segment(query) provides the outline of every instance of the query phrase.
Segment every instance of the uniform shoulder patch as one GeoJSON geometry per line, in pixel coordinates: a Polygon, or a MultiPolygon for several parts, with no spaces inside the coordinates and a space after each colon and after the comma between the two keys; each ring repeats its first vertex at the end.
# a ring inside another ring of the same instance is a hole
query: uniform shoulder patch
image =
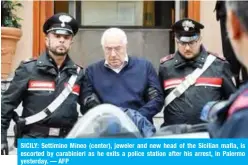
{"type": "Polygon", "coordinates": [[[79,74],[81,70],[82,71],[84,72],[84,68],[81,66],[77,64],[74,64],[74,65],[76,68],[77,73],[79,74]]]}
{"type": "Polygon", "coordinates": [[[80,65],[76,64],[75,65],[81,69],[85,68],[84,67],[80,65]]]}
{"type": "Polygon", "coordinates": [[[160,59],[160,63],[163,63],[171,59],[175,56],[175,54],[172,54],[168,55],[160,59]]]}
{"type": "Polygon", "coordinates": [[[217,57],[218,58],[224,61],[226,61],[226,58],[225,57],[218,54],[219,53],[210,52],[212,51],[208,51],[207,50],[208,54],[210,54],[217,57]]]}
{"type": "Polygon", "coordinates": [[[246,90],[240,94],[233,103],[228,111],[228,117],[232,115],[234,113],[238,111],[242,110],[246,108],[248,108],[247,101],[248,103],[248,90],[246,90]]]}
{"type": "Polygon", "coordinates": [[[22,61],[24,62],[22,63],[28,63],[33,61],[37,61],[37,58],[30,58],[22,61]]]}

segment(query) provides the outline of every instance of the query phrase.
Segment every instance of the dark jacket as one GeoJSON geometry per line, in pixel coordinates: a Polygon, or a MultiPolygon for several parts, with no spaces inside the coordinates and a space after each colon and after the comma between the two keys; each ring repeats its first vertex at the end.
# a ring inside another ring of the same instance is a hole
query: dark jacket
{"type": "Polygon", "coordinates": [[[248,75],[245,68],[242,66],[236,57],[229,39],[227,31],[226,22],[226,1],[217,0],[216,3],[215,9],[216,13],[216,19],[221,22],[220,23],[221,34],[222,46],[223,54],[227,61],[231,64],[230,67],[231,70],[235,77],[236,83],[238,87],[242,84],[244,84],[248,79],[248,75]]]}
{"type": "MultiPolygon", "coordinates": [[[[27,117],[35,114],[39,112],[48,106],[62,91],[67,83],[69,79],[72,74],[76,74],[78,66],[67,56],[64,62],[58,71],[56,64],[53,59],[46,54],[42,54],[36,61],[35,59],[27,61],[21,63],[19,67],[16,69],[14,77],[8,89],[3,93],[1,103],[1,129],[2,133],[6,133],[13,115],[13,112],[22,101],[23,108],[22,117],[27,117]]],[[[83,88],[82,84],[84,76],[83,70],[81,67],[77,80],[74,85],[73,91],[57,110],[48,117],[40,122],[36,123],[42,126],[61,128],[62,127],[67,128],[72,127],[77,120],[78,116],[77,107],[77,101],[79,100],[79,96],[81,96],[80,88],[83,88]]]]}
{"type": "Polygon", "coordinates": [[[221,18],[225,19],[226,17],[226,10],[225,1],[217,0],[216,2],[215,9],[214,9],[216,13],[216,20],[220,20],[221,18]]]}
{"type": "Polygon", "coordinates": [[[247,117],[248,119],[248,103],[247,105],[248,99],[248,84],[245,84],[234,94],[231,96],[225,106],[217,112],[217,120],[211,122],[209,125],[208,129],[211,137],[214,138],[248,138],[248,133],[247,128],[248,122],[247,117]]]}
{"type": "MultiPolygon", "coordinates": [[[[85,91],[84,96],[88,96],[94,93],[99,99],[100,103],[109,103],[119,107],[133,109],[137,110],[151,122],[154,115],[161,111],[163,104],[163,96],[162,91],[157,74],[151,63],[146,60],[138,58],[133,56],[129,56],[129,60],[126,66],[122,69],[120,73],[116,73],[112,70],[104,65],[104,60],[91,65],[86,69],[86,74],[88,86],[83,90],[85,91]],[[148,93],[149,93],[148,88],[152,88],[154,93],[151,99],[148,93]]],[[[89,104],[86,100],[85,103],[89,104]]]]}
{"type": "MultiPolygon", "coordinates": [[[[178,98],[177,98],[166,107],[164,111],[164,125],[177,124],[194,124],[201,123],[200,116],[200,112],[203,107],[207,102],[216,100],[227,99],[231,93],[233,93],[236,89],[231,79],[232,75],[230,71],[230,67],[228,63],[223,59],[217,57],[208,69],[199,77],[194,85],[189,88],[178,98]]],[[[186,60],[177,52],[162,59],[159,69],[159,76],[162,87],[163,85],[165,97],[188,75],[194,71],[197,67],[202,68],[208,55],[205,49],[201,46],[201,51],[199,55],[193,60],[186,60]]]]}

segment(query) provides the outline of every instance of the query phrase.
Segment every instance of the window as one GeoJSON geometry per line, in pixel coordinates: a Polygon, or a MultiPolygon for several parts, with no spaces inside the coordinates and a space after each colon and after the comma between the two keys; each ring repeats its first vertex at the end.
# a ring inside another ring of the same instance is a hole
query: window
{"type": "MultiPolygon", "coordinates": [[[[83,27],[91,26],[89,27],[115,26],[142,27],[158,28],[162,28],[169,29],[175,20],[175,6],[176,1],[54,1],[55,12],[68,12],[76,17],[83,27]]],[[[187,17],[187,1],[180,3],[180,13],[181,17],[187,17]]]]}
{"type": "Polygon", "coordinates": [[[143,6],[142,1],[134,2],[110,1],[106,2],[98,1],[90,2],[92,1],[86,1],[81,3],[81,25],[86,26],[104,26],[115,25],[120,26],[118,25],[127,26],[142,26],[143,22],[142,14],[143,12],[143,6]]]}

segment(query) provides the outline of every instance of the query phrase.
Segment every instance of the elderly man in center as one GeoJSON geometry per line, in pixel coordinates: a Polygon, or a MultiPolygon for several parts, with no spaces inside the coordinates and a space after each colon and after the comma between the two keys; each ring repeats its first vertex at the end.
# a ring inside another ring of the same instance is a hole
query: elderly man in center
{"type": "Polygon", "coordinates": [[[124,31],[118,28],[109,28],[102,34],[101,42],[105,57],[105,59],[91,65],[86,69],[87,87],[85,88],[84,95],[85,96],[84,103],[87,111],[97,105],[104,103],[108,103],[122,108],[123,109],[132,109],[136,111],[151,123],[153,123],[152,119],[157,113],[161,111],[163,104],[163,93],[159,81],[158,76],[151,62],[144,59],[128,55],[127,52],[127,37],[124,31]]]}

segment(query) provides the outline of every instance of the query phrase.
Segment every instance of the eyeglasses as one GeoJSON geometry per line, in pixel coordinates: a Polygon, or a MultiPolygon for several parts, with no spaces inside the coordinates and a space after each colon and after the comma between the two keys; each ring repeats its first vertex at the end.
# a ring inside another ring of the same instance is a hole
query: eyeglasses
{"type": "Polygon", "coordinates": [[[191,48],[196,46],[199,40],[200,39],[194,41],[188,42],[183,42],[178,40],[176,41],[180,46],[185,47],[188,45],[190,48],[191,46],[191,48]]]}
{"type": "Polygon", "coordinates": [[[114,52],[120,52],[121,51],[123,47],[121,46],[111,47],[105,46],[107,47],[104,47],[106,52],[110,52],[109,53],[113,51],[114,49],[114,52]]]}

